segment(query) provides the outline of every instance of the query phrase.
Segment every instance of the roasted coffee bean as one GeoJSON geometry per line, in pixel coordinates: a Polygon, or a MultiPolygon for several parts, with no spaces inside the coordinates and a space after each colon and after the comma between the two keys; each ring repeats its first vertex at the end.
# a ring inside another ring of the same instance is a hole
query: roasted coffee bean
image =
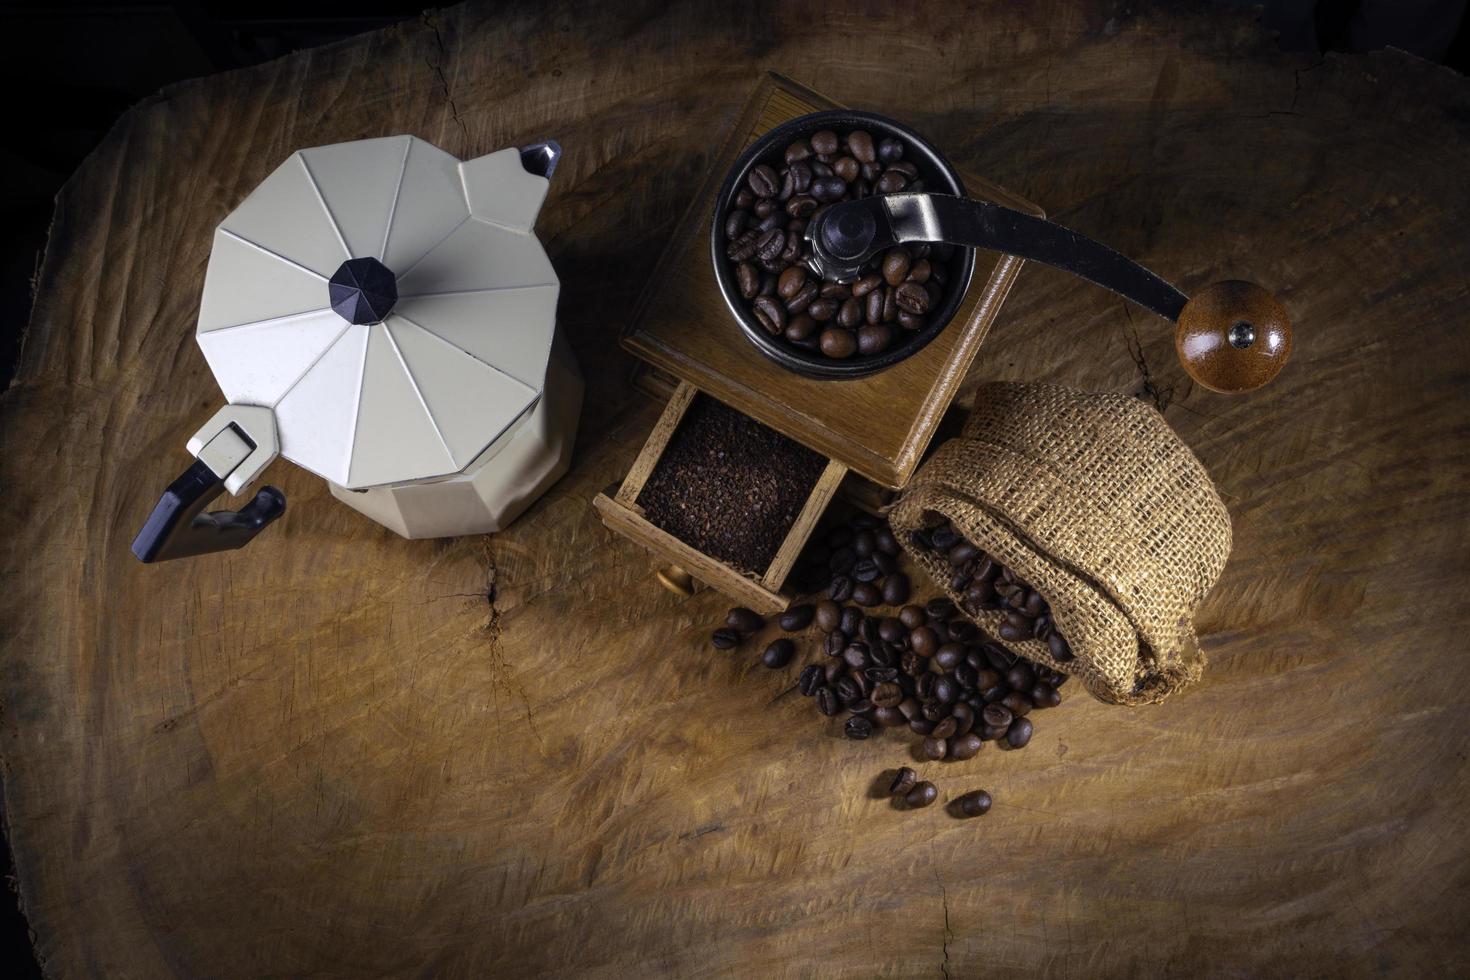
{"type": "Polygon", "coordinates": [[[904,627],[911,630],[924,626],[928,621],[928,615],[924,608],[916,605],[906,605],[899,611],[898,618],[904,627]]]}
{"type": "Polygon", "coordinates": [[[821,130],[810,137],[810,147],[818,155],[828,155],[836,153],[839,146],[838,134],[830,130],[821,130]]]}
{"type": "Polygon", "coordinates": [[[962,540],[951,546],[946,555],[949,564],[954,567],[963,566],[974,560],[981,554],[980,550],[968,541],[962,540]]]}
{"type": "Polygon", "coordinates": [[[953,602],[947,598],[939,597],[928,601],[925,608],[928,615],[932,620],[946,620],[954,616],[956,611],[953,602]]]}
{"type": "Polygon", "coordinates": [[[803,313],[789,317],[785,331],[785,335],[788,340],[797,341],[803,341],[812,337],[817,328],[816,322],[809,316],[803,313]]]}
{"type": "Polygon", "coordinates": [[[711,635],[711,642],[717,649],[726,650],[736,648],[742,641],[742,637],[736,630],[726,627],[715,629],[711,635]]]}
{"type": "Polygon", "coordinates": [[[877,144],[877,158],[885,164],[891,164],[904,156],[904,145],[898,140],[893,138],[884,138],[877,144]]]}
{"type": "Polygon", "coordinates": [[[788,145],[784,154],[784,159],[787,164],[792,164],[798,161],[805,160],[812,155],[812,147],[804,140],[797,140],[788,145]]]}
{"type": "Polygon", "coordinates": [[[785,213],[792,218],[807,218],[818,208],[819,204],[815,197],[805,193],[798,193],[787,201],[785,205],[785,213]]]}
{"type": "Polygon", "coordinates": [[[982,718],[985,724],[999,729],[1003,729],[1010,725],[1013,719],[1012,711],[1002,703],[990,703],[982,710],[982,718]]]}
{"type": "Polygon", "coordinates": [[[915,809],[927,807],[937,799],[938,791],[934,784],[928,781],[920,781],[913,786],[905,793],[905,801],[908,806],[915,809]]]}
{"type": "Polygon", "coordinates": [[[851,296],[850,287],[844,283],[836,282],[824,282],[820,288],[820,294],[822,298],[833,299],[840,303],[851,296]]]}
{"type": "Polygon", "coordinates": [[[900,619],[892,617],[884,617],[879,623],[879,635],[881,639],[890,644],[898,644],[907,639],[907,630],[900,619]]]}
{"type": "Polygon", "coordinates": [[[823,665],[825,680],[828,685],[832,685],[845,674],[847,667],[846,663],[840,658],[840,650],[839,655],[828,661],[823,665]]]}
{"type": "Polygon", "coordinates": [[[997,629],[997,634],[1000,638],[1009,642],[1018,642],[1032,638],[1032,628],[1018,626],[1008,621],[1003,621],[997,629]]]}
{"type": "Polygon", "coordinates": [[[786,325],[786,311],[778,300],[770,296],[758,296],[753,303],[755,317],[765,331],[773,335],[782,333],[786,325]]]}
{"type": "Polygon", "coordinates": [[[947,552],[952,546],[960,541],[963,537],[946,521],[945,523],[935,527],[930,534],[933,550],[947,552]]]}
{"type": "Polygon", "coordinates": [[[788,665],[795,652],[795,644],[790,639],[782,637],[775,640],[770,643],[762,654],[762,661],[767,668],[778,669],[788,665]]]}
{"type": "MultiPolygon", "coordinates": [[[[755,227],[763,233],[775,228],[784,228],[788,217],[781,211],[774,211],[760,220],[755,227]]],[[[768,258],[758,245],[757,256],[763,258],[768,258]]]]}
{"type": "Polygon", "coordinates": [[[727,611],[726,626],[745,634],[757,632],[766,625],[765,619],[758,613],[746,607],[734,607],[727,611]]]}
{"type": "Polygon", "coordinates": [[[875,185],[877,192],[881,194],[892,194],[903,190],[908,184],[908,179],[896,171],[890,169],[883,172],[879,177],[875,185]]]}
{"type": "Polygon", "coordinates": [[[1022,610],[1028,616],[1034,618],[1041,615],[1047,610],[1047,605],[1040,593],[1033,590],[1029,592],[1022,610]]]}
{"type": "Polygon", "coordinates": [[[882,285],[883,280],[880,274],[872,272],[859,277],[851,286],[851,291],[853,296],[860,299],[864,298],[882,285]]]}
{"type": "Polygon", "coordinates": [[[933,729],[933,722],[921,715],[920,716],[909,719],[909,726],[911,731],[918,735],[927,737],[933,729]]]}
{"type": "Polygon", "coordinates": [[[898,661],[898,654],[895,646],[880,640],[879,644],[870,649],[870,655],[873,665],[883,667],[894,668],[898,661]]]}
{"type": "Polygon", "coordinates": [[[756,219],[763,219],[767,217],[777,209],[777,204],[773,199],[763,198],[757,200],[751,209],[756,219]]]}
{"type": "Polygon", "coordinates": [[[890,249],[886,252],[882,261],[882,273],[885,280],[890,286],[897,287],[905,281],[911,262],[910,254],[902,247],[890,249]]]}
{"type": "Polygon", "coordinates": [[[1048,647],[1052,658],[1062,663],[1071,659],[1073,655],[1067,642],[1060,633],[1053,632],[1048,638],[1048,647]]]}
{"type": "Polygon", "coordinates": [[[951,642],[941,645],[936,651],[933,658],[934,662],[941,670],[952,671],[963,662],[965,653],[964,648],[960,644],[951,642]]]}
{"type": "Polygon", "coordinates": [[[876,159],[876,148],[872,137],[866,130],[854,130],[847,135],[847,146],[849,151],[856,160],[861,163],[873,163],[876,159]]]}
{"type": "Polygon", "coordinates": [[[1037,709],[1044,709],[1054,707],[1060,704],[1061,698],[1055,687],[1039,683],[1030,690],[1029,699],[1037,709]]]}
{"type": "Polygon", "coordinates": [[[860,641],[853,641],[843,650],[842,659],[850,666],[857,669],[861,669],[870,665],[869,648],[860,641]]]}
{"type": "Polygon", "coordinates": [[[736,276],[737,286],[743,298],[748,300],[756,297],[760,289],[761,282],[760,273],[750,262],[741,262],[736,269],[736,276]]]}
{"type": "Polygon", "coordinates": [[[896,557],[901,553],[901,549],[892,531],[888,526],[884,525],[875,530],[875,544],[879,552],[891,556],[896,557]]]}
{"type": "Polygon", "coordinates": [[[983,790],[975,790],[962,795],[955,800],[956,811],[963,817],[970,818],[981,816],[987,813],[992,805],[992,799],[989,793],[983,790]]]}
{"type": "Polygon", "coordinates": [[[927,258],[919,258],[911,265],[908,276],[908,280],[914,282],[922,284],[927,283],[932,273],[932,266],[927,258]]]}
{"type": "Polygon", "coordinates": [[[887,728],[898,727],[906,724],[906,720],[896,708],[875,708],[874,720],[883,727],[887,728]]]}
{"type": "Polygon", "coordinates": [[[1018,718],[1012,723],[1005,736],[1006,742],[1013,748],[1023,748],[1030,741],[1033,730],[1033,723],[1027,718],[1018,718]]]}
{"type": "Polygon", "coordinates": [[[931,735],[925,738],[922,744],[922,751],[927,758],[936,761],[943,760],[948,753],[948,741],[944,738],[935,737],[931,730],[931,735]]]}
{"type": "Polygon", "coordinates": [[[873,734],[874,725],[867,717],[855,716],[847,719],[844,725],[844,732],[847,738],[855,740],[863,740],[868,738],[873,734]]]}
{"type": "Polygon", "coordinates": [[[824,641],[824,651],[828,657],[840,657],[849,642],[848,637],[840,631],[834,631],[826,634],[824,641]]]}
{"type": "Polygon", "coordinates": [[[859,637],[872,648],[878,646],[882,641],[880,620],[869,617],[863,619],[860,625],[858,633],[859,637]]]}
{"type": "Polygon", "coordinates": [[[961,701],[952,706],[951,717],[956,721],[956,734],[962,736],[970,732],[973,727],[975,719],[975,712],[968,702],[961,701]]]}
{"type": "Polygon", "coordinates": [[[922,329],[928,321],[924,317],[911,314],[900,309],[897,316],[897,322],[900,328],[909,331],[916,331],[922,329]]]}
{"type": "Polygon", "coordinates": [[[778,280],[777,291],[779,296],[784,300],[789,300],[807,283],[805,270],[797,266],[792,266],[781,273],[778,280]]]}
{"type": "Polygon", "coordinates": [[[1015,717],[1019,718],[1029,713],[1033,707],[1030,701],[1018,691],[1013,691],[1004,697],[1000,703],[1006,706],[1015,717]]]}
{"type": "Polygon", "coordinates": [[[862,607],[869,608],[882,604],[883,600],[882,594],[878,588],[870,582],[861,582],[854,586],[852,594],[852,600],[862,607]]]}
{"type": "Polygon", "coordinates": [[[941,675],[934,685],[933,693],[935,698],[947,705],[955,701],[959,695],[959,688],[955,681],[949,675],[941,675]]]}
{"type": "Polygon", "coordinates": [[[834,299],[823,297],[812,302],[807,308],[807,312],[818,322],[826,322],[832,320],[839,308],[838,302],[834,299]]]}
{"type": "Polygon", "coordinates": [[[854,581],[846,574],[836,574],[831,580],[827,590],[829,599],[838,602],[844,602],[851,598],[854,581]]]}
{"type": "Polygon", "coordinates": [[[948,622],[951,639],[956,642],[963,644],[975,643],[981,639],[980,629],[971,621],[965,619],[955,618],[948,622]]]}
{"type": "Polygon", "coordinates": [[[917,782],[917,774],[909,767],[905,766],[899,768],[895,773],[890,783],[888,791],[891,796],[903,796],[913,789],[917,782]]]}
{"type": "Polygon", "coordinates": [[[899,703],[898,708],[905,718],[911,721],[917,718],[922,718],[922,705],[915,697],[907,697],[899,703]]]}
{"type": "Polygon", "coordinates": [[[1036,680],[1035,673],[1025,661],[1017,663],[1007,671],[1005,678],[1006,682],[1013,690],[1022,691],[1029,690],[1036,680]]]}
{"type": "Polygon", "coordinates": [[[855,564],[851,574],[857,582],[869,583],[874,582],[882,576],[881,570],[870,556],[858,560],[855,564]]]}
{"type": "MultiPolygon", "coordinates": [[[[932,689],[927,693],[927,698],[921,708],[921,715],[930,722],[937,722],[949,715],[949,706],[942,700],[934,696],[932,689]]],[[[921,696],[925,696],[925,692],[921,692],[921,696]]]]}
{"type": "Polygon", "coordinates": [[[910,649],[920,656],[927,658],[933,656],[940,644],[937,634],[931,626],[922,626],[911,631],[909,639],[910,649]]]}
{"type": "Polygon", "coordinates": [[[858,179],[861,171],[859,162],[851,156],[841,156],[831,164],[834,174],[845,182],[850,183],[858,179]]]}
{"type": "Polygon", "coordinates": [[[844,196],[847,191],[847,186],[841,177],[835,176],[813,179],[809,194],[820,202],[827,203],[835,202],[844,196]]]}
{"type": "Polygon", "coordinates": [[[841,630],[849,636],[858,636],[865,618],[861,610],[853,606],[847,606],[842,609],[839,624],[841,630]]]}
{"type": "Polygon", "coordinates": [[[863,697],[863,693],[856,679],[850,675],[844,675],[835,682],[833,688],[840,701],[845,705],[858,700],[863,697]]]}
{"type": "Polygon", "coordinates": [[[873,666],[865,669],[865,675],[875,686],[874,694],[876,694],[876,685],[896,682],[899,675],[897,669],[892,667],[873,666]]]}
{"type": "Polygon", "coordinates": [[[809,281],[791,298],[786,301],[787,312],[794,315],[806,312],[809,308],[810,304],[816,300],[819,295],[819,288],[815,283],[809,281]]]}
{"type": "Polygon", "coordinates": [[[970,583],[965,592],[965,601],[975,609],[982,609],[994,599],[994,590],[991,581],[978,581],[972,578],[970,583]]]}
{"type": "Polygon", "coordinates": [[[725,225],[725,233],[727,240],[732,241],[739,237],[742,232],[748,227],[751,219],[751,214],[743,209],[733,209],[727,215],[725,225]]]}
{"type": "Polygon", "coordinates": [[[961,761],[972,759],[977,755],[983,745],[981,737],[973,732],[955,735],[949,741],[949,754],[951,759],[961,761]]]}
{"type": "Polygon", "coordinates": [[[936,721],[935,726],[930,735],[935,738],[948,739],[955,734],[958,728],[958,723],[952,715],[936,721]]]}
{"type": "Polygon", "coordinates": [[[752,207],[755,201],[755,197],[751,191],[746,187],[742,187],[736,194],[732,202],[734,208],[739,209],[748,209],[752,207]]]}
{"type": "MultiPolygon", "coordinates": [[[[891,606],[898,606],[904,603],[911,597],[911,584],[907,575],[901,572],[893,572],[886,575],[882,584],[881,597],[884,604],[891,606]]],[[[880,552],[874,556],[875,563],[880,563],[884,553],[880,552]]]]}
{"type": "Polygon", "coordinates": [[[801,672],[798,679],[798,688],[804,696],[813,696],[825,682],[825,674],[820,664],[808,664],[801,672]]]}
{"type": "Polygon", "coordinates": [[[758,164],[750,170],[747,181],[752,192],[759,198],[769,198],[775,195],[780,188],[780,182],[776,173],[771,167],[765,164],[758,164]]]}
{"type": "Polygon", "coordinates": [[[1003,673],[1008,672],[1017,662],[1016,655],[1004,647],[997,644],[986,644],[983,649],[988,661],[994,669],[1003,673]]]}
{"type": "Polygon", "coordinates": [[[904,700],[902,689],[897,683],[879,683],[874,689],[870,698],[878,707],[898,707],[904,700]]]}
{"type": "Polygon", "coordinates": [[[835,715],[841,711],[841,706],[836,692],[829,686],[820,687],[815,696],[817,707],[822,714],[829,717],[835,715]]]}
{"type": "Polygon", "coordinates": [[[851,331],[838,328],[829,328],[822,331],[819,338],[820,350],[828,357],[839,359],[844,359],[851,356],[857,349],[856,339],[851,331]]]}
{"type": "Polygon", "coordinates": [[[761,233],[757,241],[756,256],[764,260],[773,260],[779,257],[785,246],[786,240],[785,232],[780,227],[771,227],[761,233]]]}
{"type": "Polygon", "coordinates": [[[849,573],[855,564],[857,559],[856,551],[849,544],[836,548],[829,554],[828,561],[829,568],[835,573],[849,573]]]}
{"type": "Polygon", "coordinates": [[[744,232],[737,238],[732,241],[727,248],[727,257],[733,261],[743,262],[748,260],[756,254],[757,243],[762,233],[754,228],[744,232]]]}
{"type": "Polygon", "coordinates": [[[932,305],[932,300],[927,290],[921,285],[911,282],[904,282],[895,288],[895,299],[900,308],[910,313],[921,315],[927,313],[932,305]]]}
{"type": "Polygon", "coordinates": [[[859,300],[850,297],[843,301],[838,310],[836,318],[838,324],[843,327],[849,329],[857,328],[863,321],[863,307],[859,300]]]}
{"type": "Polygon", "coordinates": [[[865,696],[847,705],[847,710],[853,714],[862,716],[872,720],[876,708],[865,696]]]}

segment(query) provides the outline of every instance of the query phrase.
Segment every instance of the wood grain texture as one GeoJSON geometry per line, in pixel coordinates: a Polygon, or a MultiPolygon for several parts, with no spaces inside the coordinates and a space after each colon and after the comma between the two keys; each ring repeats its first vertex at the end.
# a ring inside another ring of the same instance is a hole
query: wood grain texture
{"type": "Polygon", "coordinates": [[[809,30],[818,6],[551,3],[459,9],[260,67],[172,87],[128,113],[61,193],[18,379],[0,403],[0,484],[5,490],[0,676],[6,807],[22,897],[52,977],[338,976],[1445,976],[1467,973],[1467,578],[1470,566],[1470,332],[1465,331],[1470,97],[1465,79],[1397,52],[1319,59],[1279,54],[1245,14],[1211,5],[1193,12],[1104,2],[875,5],[809,30]],[[946,796],[984,786],[997,803],[978,823],[891,810],[867,791],[905,749],[889,738],[849,744],[787,690],[794,675],[704,645],[727,602],[709,590],[682,602],[652,583],[642,550],[602,528],[588,501],[626,472],[662,407],[633,389],[617,337],[638,292],[757,71],[768,68],[912,124],[967,170],[982,173],[1192,290],[1225,277],[1257,281],[1281,296],[1296,325],[1293,359],[1271,385],[1243,397],[1216,396],[1190,384],[1173,355],[1170,326],[1034,263],[1020,277],[969,379],[1041,379],[1154,397],[1218,482],[1235,520],[1235,554],[1198,623],[1212,664],[1200,686],[1156,709],[1128,711],[1073,698],[1040,719],[1030,748],[927,769],[946,796]],[[281,462],[267,476],[291,497],[288,513],[243,552],[143,568],[126,546],[219,396],[191,335],[213,226],[296,147],[396,132],[415,133],[463,157],[552,135],[567,148],[538,227],[564,282],[560,314],[588,378],[586,407],[572,472],[513,526],[495,537],[407,542],[332,501],[320,480],[281,462]]]}
{"type": "MultiPolygon", "coordinates": [[[[753,82],[749,97],[685,212],[633,313],[623,342],[630,351],[742,412],[890,489],[905,485],[957,393],[1024,262],[1012,256],[978,252],[969,289],[948,326],[924,348],[890,368],[857,380],[810,379],[786,370],[757,352],[729,312],[711,270],[709,239],[715,198],[726,176],[742,152],[760,136],[798,116],[837,106],[832,100],[783,76],[768,74],[753,82]]],[[[1037,206],[956,165],[968,194],[1042,216],[1037,206]]]]}

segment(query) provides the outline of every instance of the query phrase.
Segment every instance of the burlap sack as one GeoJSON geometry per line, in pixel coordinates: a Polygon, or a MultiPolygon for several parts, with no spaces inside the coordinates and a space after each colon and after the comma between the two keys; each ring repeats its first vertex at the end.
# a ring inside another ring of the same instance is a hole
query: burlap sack
{"type": "MultiPolygon", "coordinates": [[[[918,471],[888,517],[909,554],[947,591],[952,570],[943,558],[910,546],[909,532],[947,517],[964,536],[1028,582],[1049,601],[1057,629],[1069,642],[1075,658],[1061,663],[1051,658],[1046,642],[1034,640],[1005,644],[1027,658],[1079,677],[1093,695],[1106,702],[1132,705],[1157,702],[1198,678],[1205,663],[1193,630],[1193,613],[1222,572],[1232,543],[1228,512],[1203,467],[1157,411],[1135,398],[1111,393],[1089,393],[1052,385],[1007,383],[984,386],[961,436],[944,444],[918,471]]],[[[1004,614],[981,610],[971,618],[992,637],[1004,614]]]]}

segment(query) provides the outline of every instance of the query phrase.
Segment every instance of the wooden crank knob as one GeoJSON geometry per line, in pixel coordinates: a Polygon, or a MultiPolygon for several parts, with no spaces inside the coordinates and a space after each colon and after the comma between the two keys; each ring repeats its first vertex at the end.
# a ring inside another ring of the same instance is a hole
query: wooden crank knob
{"type": "Polygon", "coordinates": [[[1291,352],[1292,330],[1289,315],[1277,299],[1262,287],[1249,282],[1231,280],[1214,283],[1190,298],[1178,316],[1175,349],[1186,371],[1203,386],[1219,393],[1238,393],[1258,388],[1273,379],[1285,364],[1291,352]]]}
{"type": "Polygon", "coordinates": [[[686,598],[694,595],[696,590],[694,581],[691,575],[681,567],[677,565],[671,565],[656,570],[656,577],[660,584],[672,593],[686,598]]]}

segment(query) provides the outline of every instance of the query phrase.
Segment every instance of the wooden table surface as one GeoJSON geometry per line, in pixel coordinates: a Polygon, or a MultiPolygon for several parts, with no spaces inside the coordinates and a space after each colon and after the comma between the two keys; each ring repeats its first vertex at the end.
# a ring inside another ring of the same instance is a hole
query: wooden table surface
{"type": "Polygon", "coordinates": [[[1187,13],[1139,3],[875,4],[811,30],[819,5],[548,4],[456,9],[260,67],[175,86],[129,111],[61,193],[18,378],[0,404],[0,483],[6,493],[0,621],[5,803],[22,898],[50,976],[979,976],[1444,976],[1468,970],[1466,696],[1470,610],[1469,84],[1454,73],[1395,52],[1321,58],[1279,53],[1246,13],[1209,4],[1187,13]],[[850,744],[747,653],[712,653],[705,634],[725,605],[715,593],[680,602],[654,585],[642,552],[601,528],[588,501],[627,468],[660,407],[631,387],[617,332],[724,129],[765,67],[912,124],[969,167],[1192,288],[1225,277],[1276,288],[1298,321],[1293,362],[1258,394],[1223,398],[1191,385],[1174,358],[1168,327],[1096,289],[1028,264],[978,359],[973,378],[1039,379],[1154,396],[1218,482],[1235,520],[1235,555],[1198,621],[1212,665],[1200,686],[1159,707],[1132,711],[1072,698],[1041,718],[1029,749],[933,770],[944,795],[983,785],[998,802],[980,822],[892,810],[868,789],[909,747],[895,737],[850,744]],[[554,135],[567,149],[538,228],[563,279],[562,320],[589,376],[574,470],[511,529],[491,537],[408,543],[331,500],[322,482],[283,462],[268,474],[292,500],[287,515],[243,552],[144,568],[127,553],[131,537],[220,397],[191,335],[213,226],[285,155],[298,147],[405,131],[465,157],[554,135]]]}

